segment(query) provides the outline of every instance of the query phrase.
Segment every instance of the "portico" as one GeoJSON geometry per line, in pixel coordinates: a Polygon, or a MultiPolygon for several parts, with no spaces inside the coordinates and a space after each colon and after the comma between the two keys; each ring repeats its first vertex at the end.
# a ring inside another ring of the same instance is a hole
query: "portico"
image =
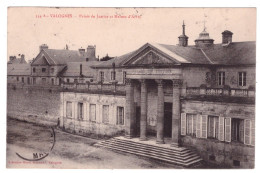
{"type": "Polygon", "coordinates": [[[165,128],[170,128],[165,126],[165,95],[164,93],[165,83],[171,83],[172,91],[172,97],[170,102],[172,102],[171,121],[171,145],[179,146],[180,142],[180,97],[182,81],[180,73],[180,69],[173,69],[175,70],[167,69],[161,69],[157,70],[145,69],[139,70],[134,69],[132,73],[127,74],[126,87],[126,113],[125,111],[126,119],[126,133],[125,137],[130,138],[137,137],[136,130],[135,131],[136,125],[136,119],[134,99],[134,87],[140,84],[140,107],[141,111],[140,116],[140,132],[140,140],[143,141],[147,140],[147,134],[148,100],[148,90],[149,81],[152,81],[154,85],[149,87],[153,87],[157,90],[157,94],[156,127],[156,143],[161,144],[165,143],[164,139],[165,135],[165,128]],[[144,73],[149,70],[149,74],[144,73]],[[156,78],[160,75],[160,79],[156,78]]]}

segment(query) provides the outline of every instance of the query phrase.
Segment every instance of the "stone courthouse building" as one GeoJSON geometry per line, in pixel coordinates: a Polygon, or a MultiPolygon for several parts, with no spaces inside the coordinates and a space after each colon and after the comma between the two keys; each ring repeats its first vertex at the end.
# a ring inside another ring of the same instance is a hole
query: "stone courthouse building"
{"type": "MultiPolygon", "coordinates": [[[[45,70],[49,74],[54,74],[49,79],[62,88],[60,95],[60,127],[67,131],[83,135],[94,134],[109,136],[123,136],[130,141],[138,138],[140,142],[150,142],[157,146],[162,146],[169,143],[172,148],[188,148],[196,151],[206,162],[231,167],[254,168],[255,153],[255,90],[256,42],[232,42],[233,32],[226,30],[218,35],[222,38],[222,43],[216,44],[205,28],[195,41],[195,45],[188,45],[188,37],[185,32],[184,23],[182,33],[179,37],[179,45],[170,45],[154,43],[147,43],[133,51],[107,61],[99,62],[86,62],[82,64],[80,60],[76,62],[65,62],[60,60],[63,58],[55,59],[55,50],[43,49],[31,65],[32,69],[32,78],[36,78],[35,84],[43,78],[35,73],[42,73],[43,64],[48,64],[45,70]],[[81,76],[83,66],[87,66],[85,75],[90,74],[91,79],[80,82],[76,80],[66,80],[70,76],[75,78],[81,76]],[[77,69],[77,73],[72,73],[71,68],[77,69]]],[[[86,59],[85,55],[81,57],[76,52],[78,59],[86,59]]],[[[65,57],[69,61],[70,57],[65,57]]]]}
{"type": "Polygon", "coordinates": [[[79,134],[94,133],[111,136],[116,135],[122,135],[128,138],[138,138],[142,141],[154,139],[154,143],[162,144],[166,141],[174,147],[183,146],[194,149],[199,152],[201,157],[208,162],[238,167],[254,168],[255,113],[255,78],[256,42],[232,42],[233,32],[226,30],[222,33],[222,43],[216,45],[205,29],[200,33],[193,46],[188,46],[188,38],[185,34],[185,25],[183,25],[183,32],[179,39],[179,45],[171,45],[147,43],[136,50],[108,61],[101,62],[92,66],[94,72],[94,82],[75,86],[74,88],[63,86],[65,90],[61,94],[61,99],[63,103],[61,107],[61,127],[79,134]]]}

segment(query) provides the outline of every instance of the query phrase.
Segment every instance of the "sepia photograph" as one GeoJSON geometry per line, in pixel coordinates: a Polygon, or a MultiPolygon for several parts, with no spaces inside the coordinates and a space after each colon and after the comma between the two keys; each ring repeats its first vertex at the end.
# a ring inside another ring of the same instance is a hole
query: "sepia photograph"
{"type": "Polygon", "coordinates": [[[256,8],[137,8],[43,7],[12,7],[7,8],[7,63],[6,150],[6,168],[93,169],[255,169],[255,133],[256,47],[256,8]]]}

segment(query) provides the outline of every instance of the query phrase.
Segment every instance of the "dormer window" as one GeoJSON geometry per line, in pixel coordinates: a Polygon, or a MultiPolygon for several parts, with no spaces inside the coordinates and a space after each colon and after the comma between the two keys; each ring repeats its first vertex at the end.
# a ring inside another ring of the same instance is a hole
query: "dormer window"
{"type": "Polygon", "coordinates": [[[46,68],[42,68],[42,72],[45,73],[46,72],[46,68]]]}

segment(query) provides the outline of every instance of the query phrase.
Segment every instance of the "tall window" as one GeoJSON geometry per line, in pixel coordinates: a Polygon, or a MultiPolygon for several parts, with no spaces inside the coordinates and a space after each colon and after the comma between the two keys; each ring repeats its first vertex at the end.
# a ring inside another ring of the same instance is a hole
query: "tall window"
{"type": "Polygon", "coordinates": [[[45,73],[46,72],[46,68],[42,68],[42,72],[45,73]]]}
{"type": "Polygon", "coordinates": [[[66,104],[66,117],[67,117],[71,118],[72,116],[72,102],[67,101],[66,104]]]}
{"type": "Polygon", "coordinates": [[[215,116],[208,116],[208,138],[214,138],[218,139],[219,123],[219,117],[215,116]]]}
{"type": "Polygon", "coordinates": [[[19,77],[16,77],[17,81],[19,81],[19,77]]]}
{"type": "Polygon", "coordinates": [[[217,73],[218,79],[218,85],[225,85],[225,72],[219,72],[217,73]]]}
{"type": "Polygon", "coordinates": [[[37,84],[36,83],[36,78],[33,78],[33,85],[37,84]]]}
{"type": "Polygon", "coordinates": [[[27,80],[27,84],[30,84],[30,78],[28,76],[27,80]]]}
{"type": "Polygon", "coordinates": [[[46,84],[46,78],[42,78],[42,84],[46,84]]]}
{"type": "Polygon", "coordinates": [[[232,117],[231,124],[231,140],[233,141],[244,142],[244,121],[243,119],[233,118],[232,117]]]}
{"type": "Polygon", "coordinates": [[[34,69],[33,67],[33,73],[37,72],[36,71],[35,67],[34,69]]]}
{"type": "Polygon", "coordinates": [[[124,72],[123,70],[123,84],[125,84],[126,74],[125,70],[124,72]]]}
{"type": "Polygon", "coordinates": [[[117,124],[120,125],[124,125],[124,107],[117,107],[117,124]]]}
{"type": "Polygon", "coordinates": [[[100,74],[100,80],[102,84],[104,81],[104,72],[101,71],[100,74]]]}
{"type": "Polygon", "coordinates": [[[52,85],[54,85],[54,78],[52,78],[51,81],[52,85]]]}
{"type": "Polygon", "coordinates": [[[109,123],[109,106],[107,105],[103,105],[103,106],[102,110],[103,108],[102,113],[102,122],[105,123],[109,123]]]}
{"type": "Polygon", "coordinates": [[[24,83],[24,77],[22,77],[22,83],[24,83]]]}
{"type": "Polygon", "coordinates": [[[241,86],[246,86],[246,72],[239,72],[238,75],[238,85],[241,86]]]}
{"type": "Polygon", "coordinates": [[[79,120],[83,120],[83,103],[78,103],[78,118],[79,120]]]}
{"type": "Polygon", "coordinates": [[[96,105],[94,104],[90,104],[90,121],[94,121],[95,123],[96,119],[96,105]]]}
{"type": "Polygon", "coordinates": [[[188,114],[187,117],[187,135],[194,136],[196,136],[196,127],[197,115],[188,114]]]}
{"type": "Polygon", "coordinates": [[[111,80],[115,80],[116,78],[116,73],[117,72],[113,71],[111,73],[111,80]]]}
{"type": "Polygon", "coordinates": [[[69,77],[68,79],[67,77],[67,83],[71,82],[70,81],[69,77]]]}

